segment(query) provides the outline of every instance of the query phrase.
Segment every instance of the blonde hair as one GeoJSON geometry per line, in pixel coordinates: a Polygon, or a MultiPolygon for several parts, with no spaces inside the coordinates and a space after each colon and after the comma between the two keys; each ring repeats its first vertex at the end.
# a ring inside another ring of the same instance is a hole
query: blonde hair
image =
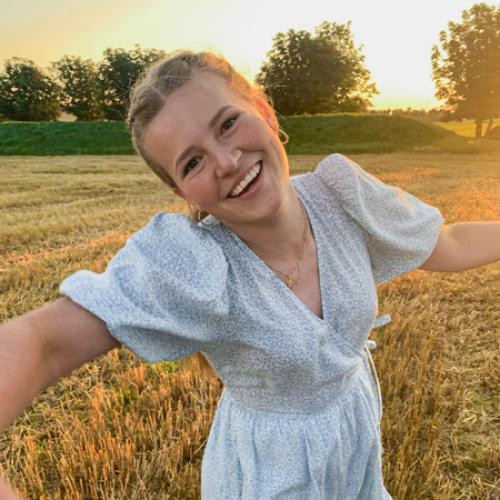
{"type": "MultiPolygon", "coordinates": [[[[161,180],[172,188],[176,187],[175,182],[163,167],[154,160],[146,151],[144,145],[144,140],[148,127],[163,106],[167,97],[173,92],[202,72],[218,75],[226,81],[229,87],[245,99],[257,105],[270,121],[274,130],[277,134],[280,128],[270,99],[260,87],[251,84],[222,57],[208,52],[194,52],[186,50],[172,52],[164,58],[151,65],[131,90],[127,123],[131,136],[134,149],[139,153],[146,163],[161,180]]],[[[203,354],[199,351],[196,355],[200,371],[209,379],[218,376],[203,354]]],[[[206,212],[197,213],[190,205],[191,218],[198,222],[208,215],[206,212]]],[[[185,366],[192,366],[189,361],[181,364],[185,366]]]]}

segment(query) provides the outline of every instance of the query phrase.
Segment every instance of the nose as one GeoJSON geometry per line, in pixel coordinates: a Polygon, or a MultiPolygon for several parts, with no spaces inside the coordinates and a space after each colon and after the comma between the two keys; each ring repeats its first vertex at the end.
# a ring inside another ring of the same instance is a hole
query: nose
{"type": "Polygon", "coordinates": [[[242,153],[239,149],[233,147],[223,146],[219,146],[214,152],[215,172],[218,177],[222,177],[233,174],[239,167],[240,158],[242,153]]]}

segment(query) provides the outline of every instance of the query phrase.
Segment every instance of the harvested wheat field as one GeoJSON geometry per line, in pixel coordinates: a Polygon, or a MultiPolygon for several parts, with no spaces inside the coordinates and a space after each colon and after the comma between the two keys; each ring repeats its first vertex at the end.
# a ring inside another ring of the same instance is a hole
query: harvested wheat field
{"type": "MultiPolygon", "coordinates": [[[[499,394],[500,262],[458,274],[414,271],[378,287],[379,314],[390,314],[393,322],[371,333],[379,345],[374,354],[382,388],[385,411],[383,421],[384,471],[387,488],[396,499],[500,499],[499,394]]],[[[16,420],[0,440],[1,471],[28,499],[199,499],[200,465],[204,446],[222,387],[219,380],[206,381],[196,372],[172,363],[145,365],[126,350],[117,350],[83,367],[39,396],[31,408],[16,420]]],[[[186,210],[137,157],[130,156],[68,157],[4,157],[0,159],[0,323],[58,298],[58,285],[67,275],[84,268],[99,272],[133,232],[141,228],[157,210],[182,211],[186,210]]],[[[464,155],[413,153],[398,153],[383,155],[352,155],[364,168],[386,182],[400,187],[440,209],[447,223],[474,221],[500,220],[500,154],[464,155]]],[[[320,156],[291,156],[292,174],[313,169],[320,156]]]]}

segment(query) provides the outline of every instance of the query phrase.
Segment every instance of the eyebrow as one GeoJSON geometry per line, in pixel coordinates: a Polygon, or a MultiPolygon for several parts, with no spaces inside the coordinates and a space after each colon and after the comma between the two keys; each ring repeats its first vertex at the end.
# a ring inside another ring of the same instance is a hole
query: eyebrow
{"type": "MultiPolygon", "coordinates": [[[[210,120],[208,124],[208,129],[212,129],[220,118],[223,113],[232,106],[230,105],[225,105],[218,110],[213,116],[210,120]]],[[[194,146],[190,146],[182,152],[175,162],[175,168],[178,169],[185,157],[187,157],[195,148],[194,146]]]]}

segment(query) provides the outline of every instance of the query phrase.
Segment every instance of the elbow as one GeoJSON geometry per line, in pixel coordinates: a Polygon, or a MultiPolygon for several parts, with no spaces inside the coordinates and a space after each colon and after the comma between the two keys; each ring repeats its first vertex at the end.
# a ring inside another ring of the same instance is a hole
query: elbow
{"type": "Polygon", "coordinates": [[[426,271],[443,272],[458,272],[466,269],[461,261],[457,242],[452,236],[449,225],[442,225],[440,233],[436,245],[432,253],[418,269],[426,271]]]}

